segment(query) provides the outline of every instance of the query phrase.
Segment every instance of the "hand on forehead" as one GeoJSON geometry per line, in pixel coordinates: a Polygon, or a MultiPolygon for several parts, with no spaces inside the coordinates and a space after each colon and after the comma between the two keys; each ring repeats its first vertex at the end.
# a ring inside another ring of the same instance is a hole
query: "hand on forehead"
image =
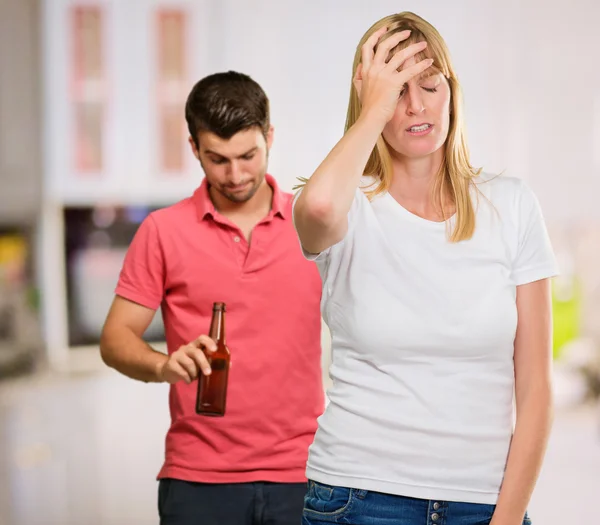
{"type": "MultiPolygon", "coordinates": [[[[414,78],[415,81],[420,82],[424,81],[432,77],[441,75],[441,71],[433,65],[414,78]]],[[[408,68],[414,65],[420,61],[413,56],[408,58],[398,69],[398,71],[408,68]]]]}

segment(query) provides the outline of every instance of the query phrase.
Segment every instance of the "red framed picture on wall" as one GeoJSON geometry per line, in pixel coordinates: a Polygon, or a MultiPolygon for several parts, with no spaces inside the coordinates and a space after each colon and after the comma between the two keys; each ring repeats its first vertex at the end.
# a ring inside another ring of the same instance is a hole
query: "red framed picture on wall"
{"type": "Polygon", "coordinates": [[[187,12],[182,9],[162,9],[157,11],[157,65],[156,69],[157,73],[156,81],[157,85],[158,143],[159,164],[163,173],[170,175],[184,174],[185,166],[186,140],[186,131],[184,115],[184,109],[188,88],[187,82],[188,72],[186,47],[187,35],[187,12]]]}
{"type": "Polygon", "coordinates": [[[76,5],[71,10],[71,37],[70,41],[71,57],[71,100],[74,118],[72,146],[71,150],[76,171],[83,174],[100,173],[104,166],[104,127],[106,104],[106,71],[104,57],[104,15],[101,5],[76,5]]]}

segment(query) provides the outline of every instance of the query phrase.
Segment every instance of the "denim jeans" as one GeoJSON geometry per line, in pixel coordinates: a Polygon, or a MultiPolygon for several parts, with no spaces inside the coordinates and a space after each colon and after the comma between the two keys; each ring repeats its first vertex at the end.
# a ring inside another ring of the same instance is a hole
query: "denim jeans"
{"type": "MultiPolygon", "coordinates": [[[[346,524],[351,525],[489,525],[496,506],[492,504],[481,504],[419,499],[348,488],[330,486],[309,480],[304,503],[302,525],[346,524]]],[[[522,525],[532,525],[529,518],[526,514],[522,525]]]]}
{"type": "Polygon", "coordinates": [[[303,498],[306,492],[306,483],[269,483],[265,482],[218,484],[195,483],[174,479],[161,479],[159,483],[159,512],[161,525],[299,525],[301,520],[303,498]]]}

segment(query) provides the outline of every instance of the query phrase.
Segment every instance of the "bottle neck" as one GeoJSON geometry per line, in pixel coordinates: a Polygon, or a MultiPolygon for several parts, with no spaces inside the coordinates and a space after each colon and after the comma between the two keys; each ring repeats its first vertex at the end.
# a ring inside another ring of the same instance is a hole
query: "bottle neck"
{"type": "Polygon", "coordinates": [[[212,339],[218,343],[225,344],[225,312],[220,309],[213,311],[209,335],[212,339]]]}

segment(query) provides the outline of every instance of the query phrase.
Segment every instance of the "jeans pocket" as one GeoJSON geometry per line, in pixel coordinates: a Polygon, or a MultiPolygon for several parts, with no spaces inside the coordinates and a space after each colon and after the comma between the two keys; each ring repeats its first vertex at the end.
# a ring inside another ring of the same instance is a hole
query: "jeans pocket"
{"type": "Polygon", "coordinates": [[[304,502],[304,512],[307,517],[311,515],[321,517],[338,517],[344,513],[348,508],[352,498],[352,489],[341,487],[336,487],[309,480],[308,487],[304,502]]]}

